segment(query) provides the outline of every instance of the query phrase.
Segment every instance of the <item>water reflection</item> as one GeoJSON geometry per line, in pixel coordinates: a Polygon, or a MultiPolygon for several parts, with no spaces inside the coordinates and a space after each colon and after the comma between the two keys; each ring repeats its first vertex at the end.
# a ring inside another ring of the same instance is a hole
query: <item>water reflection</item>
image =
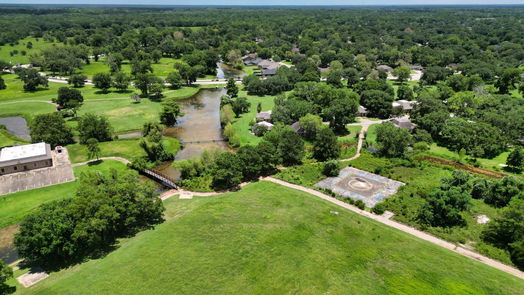
{"type": "Polygon", "coordinates": [[[241,70],[236,69],[226,64],[222,63],[217,63],[217,76],[216,74],[217,79],[227,79],[233,77],[231,78],[240,79],[247,75],[241,70]]]}
{"type": "MultiPolygon", "coordinates": [[[[220,124],[220,116],[219,112],[220,106],[220,97],[226,93],[225,88],[218,88],[214,89],[202,89],[195,95],[187,99],[180,101],[180,107],[185,116],[177,118],[179,119],[177,126],[167,128],[163,131],[165,136],[178,138],[183,145],[183,149],[176,154],[175,160],[182,160],[200,156],[203,151],[218,147],[219,148],[226,150],[228,147],[222,136],[222,132],[220,124]]],[[[172,168],[171,162],[163,163],[155,167],[155,170],[159,171],[175,179],[179,178],[179,172],[172,168]]]]}

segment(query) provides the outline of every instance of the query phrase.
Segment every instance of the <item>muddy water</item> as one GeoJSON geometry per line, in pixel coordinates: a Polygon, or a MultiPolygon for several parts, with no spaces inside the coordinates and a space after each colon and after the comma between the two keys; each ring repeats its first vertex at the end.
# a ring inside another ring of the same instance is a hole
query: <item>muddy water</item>
{"type": "Polygon", "coordinates": [[[8,131],[18,137],[24,140],[29,141],[31,140],[30,135],[30,131],[27,124],[26,120],[22,117],[18,116],[14,116],[12,117],[0,117],[0,125],[5,125],[8,131]]]}
{"type": "Polygon", "coordinates": [[[217,73],[216,77],[219,79],[227,79],[233,77],[231,78],[240,79],[242,78],[247,74],[243,72],[223,63],[217,63],[217,73]]]}
{"type": "MultiPolygon", "coordinates": [[[[220,104],[220,97],[226,93],[225,88],[218,88],[216,89],[202,89],[195,95],[187,99],[180,101],[180,107],[185,116],[178,118],[178,123],[176,126],[167,128],[163,131],[165,136],[174,137],[181,141],[183,148],[175,155],[175,160],[182,160],[200,156],[203,151],[214,148],[218,148],[227,149],[227,144],[223,140],[219,114],[220,104]]],[[[155,167],[155,170],[159,171],[175,179],[180,176],[179,172],[172,168],[171,162],[166,162],[155,167]]]]}

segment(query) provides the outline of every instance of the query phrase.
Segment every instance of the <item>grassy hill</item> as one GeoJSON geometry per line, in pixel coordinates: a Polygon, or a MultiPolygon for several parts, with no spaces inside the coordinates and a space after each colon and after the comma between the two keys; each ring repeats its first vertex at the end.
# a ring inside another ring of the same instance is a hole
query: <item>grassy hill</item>
{"type": "MultiPolygon", "coordinates": [[[[291,294],[420,294],[421,289],[427,294],[524,294],[524,281],[434,245],[374,222],[307,194],[266,182],[259,182],[245,187],[239,192],[213,197],[188,200],[171,199],[166,202],[166,221],[153,230],[145,231],[132,238],[122,241],[120,247],[103,258],[87,262],[56,273],[28,289],[18,286],[18,294],[291,294]]],[[[15,275],[20,275],[24,270],[18,270],[15,275]]]]}

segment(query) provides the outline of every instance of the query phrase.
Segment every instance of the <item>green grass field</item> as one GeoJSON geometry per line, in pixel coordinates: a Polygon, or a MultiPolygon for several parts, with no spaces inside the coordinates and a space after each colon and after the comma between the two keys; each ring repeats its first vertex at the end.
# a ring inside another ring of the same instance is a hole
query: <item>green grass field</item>
{"type": "MultiPolygon", "coordinates": [[[[512,150],[509,150],[498,155],[498,156],[491,159],[483,158],[476,158],[483,168],[502,170],[501,164],[506,164],[507,158],[512,150]]],[[[460,161],[460,157],[458,153],[450,150],[448,148],[440,146],[434,143],[430,147],[429,154],[439,157],[456,161],[460,161]]]]}
{"type": "Polygon", "coordinates": [[[376,128],[378,125],[379,124],[375,124],[370,126],[369,127],[366,133],[366,137],[365,139],[368,143],[373,144],[377,143],[376,142],[376,136],[377,136],[376,132],[376,128]]]}
{"type": "MultiPolygon", "coordinates": [[[[132,138],[130,139],[123,139],[99,143],[100,150],[100,157],[107,157],[111,156],[122,157],[131,160],[135,157],[144,156],[145,154],[144,150],[139,146],[140,138],[132,138]]],[[[79,144],[73,144],[67,146],[71,163],[77,163],[89,160],[86,146],[79,144]]],[[[180,148],[180,144],[178,140],[174,138],[164,137],[163,143],[167,151],[171,152],[176,154],[180,148]]]]}
{"type": "MultiPolygon", "coordinates": [[[[0,228],[19,222],[29,213],[43,203],[55,200],[57,200],[74,196],[78,182],[76,181],[56,185],[0,196],[0,228]]],[[[79,177],[82,172],[87,171],[101,171],[102,173],[106,173],[112,168],[116,169],[120,171],[128,169],[126,165],[117,161],[111,160],[107,160],[94,165],[85,165],[74,168],[75,177],[79,177]]]]}
{"type": "Polygon", "coordinates": [[[40,50],[45,49],[51,47],[56,44],[57,45],[62,44],[58,42],[54,43],[45,41],[41,38],[37,39],[32,37],[28,37],[19,41],[17,45],[11,46],[8,44],[0,47],[0,60],[8,62],[14,65],[19,64],[25,64],[29,63],[29,56],[40,51],[40,50]],[[32,49],[28,49],[26,46],[28,42],[31,42],[33,45],[32,49]],[[10,52],[18,49],[18,54],[11,56],[10,52]],[[22,51],[26,51],[26,55],[22,55],[22,51]]]}
{"type": "Polygon", "coordinates": [[[257,106],[260,102],[262,106],[262,111],[272,110],[274,103],[274,96],[255,96],[249,95],[244,91],[240,91],[238,96],[246,97],[251,104],[249,112],[241,115],[240,118],[235,118],[233,121],[233,125],[237,134],[240,135],[241,145],[252,144],[256,144],[261,141],[261,137],[254,136],[251,132],[251,128],[250,123],[255,117],[257,113],[257,106]]]}
{"type": "MultiPolygon", "coordinates": [[[[396,194],[383,201],[387,209],[395,213],[394,219],[403,223],[420,228],[417,219],[418,211],[425,202],[425,196],[440,185],[440,180],[451,175],[453,168],[424,162],[413,165],[401,160],[376,157],[364,151],[359,158],[349,162],[341,162],[341,168],[347,165],[406,183],[396,194]]],[[[462,214],[467,224],[463,227],[453,227],[449,228],[429,227],[424,230],[434,235],[455,243],[467,244],[473,247],[476,251],[512,266],[509,253],[484,243],[481,238],[481,233],[486,225],[475,222],[479,214],[487,215],[491,220],[500,215],[501,210],[490,206],[479,200],[472,200],[471,210],[462,214]]],[[[274,177],[281,179],[285,181],[315,189],[314,184],[324,178],[321,164],[304,164],[279,171],[274,177]]]]}
{"type": "MultiPolygon", "coordinates": [[[[88,76],[90,80],[95,74],[100,73],[110,73],[110,69],[108,64],[106,63],[105,58],[101,58],[98,62],[93,61],[89,64],[83,66],[80,72],[88,76]]],[[[174,62],[180,59],[168,58],[161,58],[158,63],[153,63],[152,66],[154,75],[164,78],[171,72],[174,71],[174,62]]],[[[125,61],[122,65],[121,71],[131,74],[131,66],[129,62],[125,61]]]]}
{"type": "MultiPolygon", "coordinates": [[[[524,281],[452,252],[380,224],[307,194],[267,182],[259,182],[245,187],[239,192],[208,198],[195,198],[191,200],[169,199],[166,203],[166,221],[152,230],[142,232],[133,238],[122,240],[120,247],[103,258],[89,261],[58,272],[28,289],[18,286],[18,294],[273,294],[421,294],[421,289],[426,294],[523,294],[524,281]]],[[[16,277],[28,270],[23,269],[15,272],[16,277]]]]}

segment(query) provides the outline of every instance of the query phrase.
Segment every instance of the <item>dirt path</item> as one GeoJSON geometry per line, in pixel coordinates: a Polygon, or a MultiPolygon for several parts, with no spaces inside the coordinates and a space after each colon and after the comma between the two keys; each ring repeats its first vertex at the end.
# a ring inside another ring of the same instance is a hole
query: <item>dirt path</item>
{"type": "Polygon", "coordinates": [[[127,164],[131,163],[130,161],[124,158],[120,157],[116,157],[110,156],[112,157],[102,157],[98,159],[94,159],[78,163],[76,163],[72,164],[72,167],[75,167],[85,165],[90,163],[94,163],[99,161],[108,160],[115,160],[123,163],[127,165],[127,164]]]}
{"type": "MultiPolygon", "coordinates": [[[[259,180],[267,181],[287,187],[302,191],[310,194],[351,211],[360,215],[371,219],[388,226],[399,230],[436,245],[447,249],[464,256],[475,260],[522,279],[524,279],[524,272],[495,260],[456,245],[401,223],[397,222],[386,217],[373,214],[332,197],[318,191],[298,185],[293,184],[271,177],[264,177],[259,180]]],[[[232,190],[212,192],[193,192],[179,189],[177,190],[168,190],[160,195],[161,200],[165,200],[177,195],[181,198],[190,199],[194,196],[207,197],[218,195],[229,192],[232,190]]],[[[116,160],[126,164],[131,162],[129,160],[119,157],[104,157],[99,160],[116,160]]],[[[375,123],[363,125],[362,130],[366,130],[370,125],[382,123],[378,121],[370,121],[375,123]]],[[[85,162],[73,164],[74,167],[97,161],[97,160],[91,160],[85,162]]],[[[242,187],[252,182],[245,182],[239,185],[242,187]]],[[[360,155],[359,150],[356,155],[352,158],[356,158],[360,155]]],[[[343,160],[348,162],[351,158],[343,160]]],[[[361,135],[358,140],[361,141],[361,135]]]]}
{"type": "Polygon", "coordinates": [[[50,101],[40,100],[20,100],[16,101],[4,102],[0,103],[0,105],[14,104],[21,103],[45,103],[50,104],[54,106],[57,106],[57,104],[50,101]]]}
{"type": "Polygon", "coordinates": [[[347,124],[347,126],[361,126],[362,128],[359,134],[359,138],[357,146],[357,150],[356,154],[352,157],[345,159],[341,159],[340,161],[342,162],[354,160],[360,157],[361,153],[360,153],[362,148],[363,142],[366,136],[366,133],[368,129],[371,125],[384,123],[382,122],[386,121],[384,120],[373,121],[366,118],[360,118],[360,122],[359,123],[355,123],[347,124]]]}
{"type": "Polygon", "coordinates": [[[512,267],[477,253],[457,246],[451,243],[401,223],[394,221],[382,216],[376,215],[366,211],[361,210],[356,207],[317,191],[312,189],[293,184],[277,179],[270,177],[261,178],[261,180],[267,181],[305,192],[352,211],[358,214],[374,220],[388,226],[392,227],[419,238],[452,251],[490,266],[517,277],[524,279],[524,272],[512,267]]]}

